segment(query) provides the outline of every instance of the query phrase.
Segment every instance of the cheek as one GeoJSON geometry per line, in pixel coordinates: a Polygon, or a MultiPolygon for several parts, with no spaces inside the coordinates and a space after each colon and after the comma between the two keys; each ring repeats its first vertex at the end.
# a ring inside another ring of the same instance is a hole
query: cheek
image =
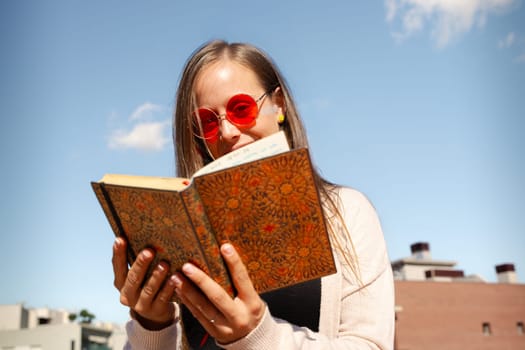
{"type": "Polygon", "coordinates": [[[272,105],[273,106],[266,106],[261,109],[260,117],[258,118],[257,123],[261,125],[262,128],[269,131],[274,131],[274,132],[279,130],[278,117],[278,113],[279,111],[276,106],[272,105]]]}
{"type": "Polygon", "coordinates": [[[272,115],[268,115],[261,119],[260,122],[256,127],[260,133],[262,138],[270,135],[278,131],[279,131],[279,125],[277,121],[277,116],[272,115]]]}

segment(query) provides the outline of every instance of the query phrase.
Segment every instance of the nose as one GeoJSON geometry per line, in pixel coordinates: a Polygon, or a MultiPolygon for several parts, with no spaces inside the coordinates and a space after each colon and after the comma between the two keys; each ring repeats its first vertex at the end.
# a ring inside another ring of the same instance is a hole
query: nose
{"type": "Polygon", "coordinates": [[[224,116],[221,115],[219,118],[220,120],[220,134],[225,142],[230,142],[234,141],[239,137],[241,133],[239,129],[233,124],[224,116]]]}

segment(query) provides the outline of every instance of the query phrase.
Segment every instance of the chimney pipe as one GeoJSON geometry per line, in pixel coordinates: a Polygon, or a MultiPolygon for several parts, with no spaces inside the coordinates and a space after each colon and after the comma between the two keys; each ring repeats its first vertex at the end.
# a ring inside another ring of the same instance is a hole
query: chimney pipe
{"type": "Polygon", "coordinates": [[[497,278],[499,283],[509,283],[513,284],[517,283],[517,276],[515,270],[514,264],[510,263],[503,263],[505,264],[496,265],[495,267],[497,274],[497,278]]]}
{"type": "Polygon", "coordinates": [[[425,242],[418,242],[413,244],[409,247],[411,248],[412,255],[415,259],[426,260],[431,260],[431,255],[429,245],[429,243],[425,242]]]}

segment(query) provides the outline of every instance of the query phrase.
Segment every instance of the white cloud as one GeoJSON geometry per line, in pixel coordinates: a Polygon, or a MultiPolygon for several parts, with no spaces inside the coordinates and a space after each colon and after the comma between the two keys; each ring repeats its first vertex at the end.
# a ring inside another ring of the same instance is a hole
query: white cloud
{"type": "Polygon", "coordinates": [[[129,131],[121,129],[114,131],[111,136],[109,142],[109,147],[113,149],[136,149],[148,151],[161,151],[170,140],[166,135],[170,125],[170,121],[164,121],[162,122],[149,122],[139,123],[133,126],[133,128],[129,131]]]}
{"type": "Polygon", "coordinates": [[[388,22],[392,21],[395,17],[396,16],[397,8],[396,0],[385,0],[386,14],[386,19],[388,22]]]}
{"type": "Polygon", "coordinates": [[[133,121],[134,120],[138,120],[148,118],[152,116],[152,114],[159,112],[161,112],[165,109],[162,106],[150,103],[151,102],[146,102],[135,109],[131,115],[129,119],[133,121]]]}
{"type": "Polygon", "coordinates": [[[498,47],[501,48],[508,48],[512,46],[515,40],[515,35],[513,32],[509,32],[506,37],[502,39],[498,42],[498,47]]]}
{"type": "Polygon", "coordinates": [[[403,40],[417,33],[422,31],[427,23],[430,29],[431,34],[437,46],[442,48],[448,45],[450,41],[464,33],[470,31],[474,25],[482,28],[485,24],[489,14],[502,12],[509,9],[515,4],[517,0],[386,0],[385,3],[387,22],[395,24],[396,17],[400,19],[401,30],[394,31],[392,34],[396,40],[403,40]]]}
{"type": "MultiPolygon", "coordinates": [[[[149,102],[146,102],[136,108],[128,117],[128,121],[124,126],[121,122],[118,128],[111,133],[108,143],[109,148],[114,149],[136,149],[146,151],[161,151],[170,141],[169,133],[171,122],[167,120],[165,115],[167,108],[163,106],[154,104],[149,102]]],[[[114,124],[118,116],[116,112],[112,112],[110,116],[111,123],[114,124]]]]}
{"type": "Polygon", "coordinates": [[[517,63],[525,63],[525,52],[522,50],[525,46],[525,41],[513,32],[509,32],[506,36],[498,41],[498,47],[501,49],[510,49],[514,51],[513,55],[517,55],[513,61],[517,63]],[[522,52],[518,54],[517,53],[517,52],[522,52]]]}
{"type": "Polygon", "coordinates": [[[525,63],[525,52],[523,53],[515,59],[516,62],[521,63],[525,63]]]}

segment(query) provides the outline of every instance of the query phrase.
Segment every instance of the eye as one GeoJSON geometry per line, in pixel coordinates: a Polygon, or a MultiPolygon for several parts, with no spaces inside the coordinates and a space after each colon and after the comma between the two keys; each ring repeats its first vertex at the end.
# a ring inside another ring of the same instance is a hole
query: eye
{"type": "Polygon", "coordinates": [[[252,121],[257,117],[258,111],[257,105],[254,99],[249,95],[244,94],[240,94],[232,97],[228,103],[227,107],[228,115],[231,120],[236,123],[243,124],[248,123],[252,121]]]}
{"type": "Polygon", "coordinates": [[[210,114],[208,114],[201,117],[201,121],[203,124],[207,124],[216,122],[217,118],[214,116],[210,114]]]}
{"type": "Polygon", "coordinates": [[[231,111],[235,114],[236,117],[241,118],[245,117],[250,113],[252,106],[250,103],[244,102],[237,102],[233,107],[231,111]]]}
{"type": "Polygon", "coordinates": [[[214,122],[217,118],[214,113],[210,110],[206,109],[200,109],[193,114],[200,120],[200,123],[205,124],[214,122]]]}

